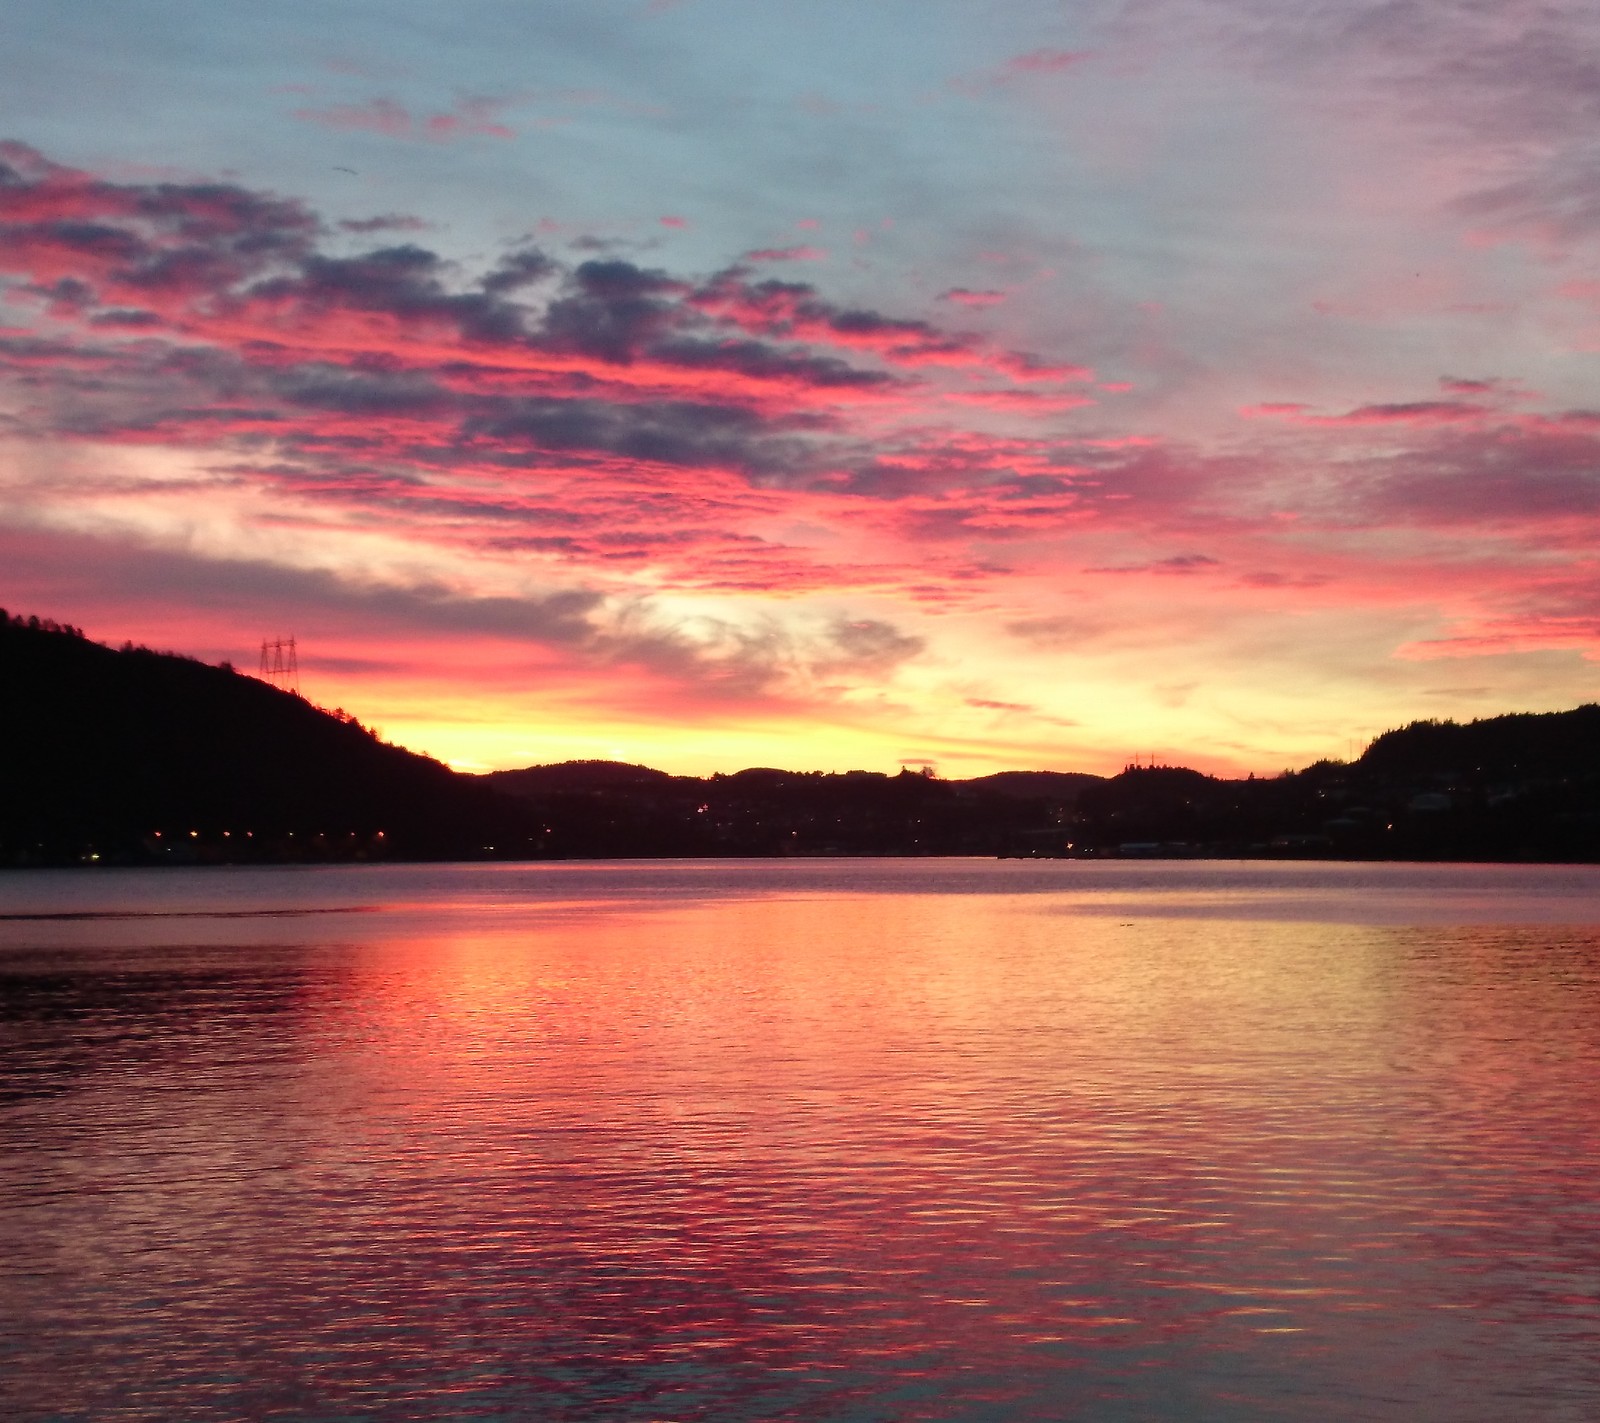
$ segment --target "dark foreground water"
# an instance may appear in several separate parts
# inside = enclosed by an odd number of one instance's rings
[[[1600,873],[1593,868],[913,862],[0,873],[0,1416],[10,1420],[358,1419],[1593,1420],[1600,1414]]]

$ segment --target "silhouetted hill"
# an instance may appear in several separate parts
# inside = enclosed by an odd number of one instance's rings
[[[762,767],[697,779],[611,761],[576,761],[470,777],[380,740],[351,718],[222,667],[131,646],[115,651],[51,623],[0,616],[0,863],[154,862],[370,858],[570,858],[819,855],[1247,855],[1411,859],[1600,860],[1600,706],[1458,724],[1424,721],[1380,735],[1355,763],[1323,762],[1278,777],[1225,780],[1182,767],[1134,766],[1111,778],[1059,772],[1008,772],[956,782],[913,772],[801,772]]]
[[[643,766],[603,760],[577,760],[560,763],[487,773],[483,778],[502,792],[526,798],[549,793],[607,791],[622,789],[654,789],[669,785],[676,779],[667,773]]]
[[[1038,781],[1030,795],[1022,781],[997,790],[960,782],[943,782],[906,770],[895,776],[865,771],[824,774],[758,767],[704,778],[671,776],[644,768],[605,762],[571,762],[490,774],[488,780],[519,797],[540,824],[543,853],[581,857],[614,855],[749,856],[853,854],[982,854],[1023,853],[1057,844],[1065,811],[1080,778]]]
[[[1588,704],[1570,711],[1544,714],[1511,714],[1460,724],[1450,721],[1416,721],[1403,728],[1385,732],[1372,742],[1356,764],[1368,772],[1393,776],[1426,777],[1468,777],[1514,781],[1540,778],[1600,775],[1600,705]]]
[[[1105,778],[1088,773],[1041,771],[1005,771],[955,783],[978,793],[992,793],[1022,800],[1041,799],[1066,804],[1074,803],[1086,788],[1102,783]]]
[[[1600,861],[1600,707],[1591,705],[1560,713],[1506,715],[1472,723],[1420,722],[1380,735],[1354,763],[1324,761],[1278,777],[1226,781],[1181,768],[1134,767],[1082,793],[1072,824],[1074,850],[1101,853],[1334,856],[1339,858]]]
[[[0,625],[0,857],[57,860],[94,852],[120,858],[346,858],[360,855],[451,856],[473,853],[521,823],[505,801],[479,780],[454,773],[436,761],[381,742],[352,718],[320,710],[294,695],[228,669],[129,645],[118,651],[87,640],[74,630],[6,618]]]

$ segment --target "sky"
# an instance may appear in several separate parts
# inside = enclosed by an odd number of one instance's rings
[[[199,7],[170,0],[9,0],[0,67],[0,605],[253,671],[263,638],[296,637],[304,695],[467,771],[605,757],[696,775],[760,764],[826,770],[932,765],[949,777],[1028,767],[1110,773],[1135,758],[1242,776],[1351,755],[1380,730],[1412,720],[1560,709],[1595,699],[1600,635],[1600,9],[1579,0],[984,0],[277,0]]]

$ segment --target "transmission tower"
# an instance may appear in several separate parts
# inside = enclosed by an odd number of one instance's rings
[[[295,637],[291,636],[287,638],[264,639],[261,645],[259,676],[265,680],[299,696],[298,668]]]

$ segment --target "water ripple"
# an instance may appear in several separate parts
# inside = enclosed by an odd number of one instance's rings
[[[958,866],[965,889],[882,865],[823,886],[737,872],[735,891],[644,892],[672,872],[651,866],[622,894],[612,873],[588,899],[517,890],[523,879],[440,881],[359,918],[281,917],[298,882],[321,910],[370,899],[371,875],[209,881],[197,906],[275,911],[201,923],[148,916],[0,923],[0,1413],[19,1419],[1146,1419],[1581,1419],[1600,1410],[1600,928],[1446,912],[1457,880],[1442,871],[1425,922],[1399,923],[1381,906],[1361,921],[1174,910],[1206,894],[1191,865],[1163,889],[1161,910],[1123,922],[1073,899],[1105,887],[1041,889],[999,867]],[[1320,886],[1302,865],[1297,895],[1345,893],[1349,866]],[[1408,903],[1429,881],[1413,868],[1386,893]],[[182,910],[177,878],[141,907]],[[71,913],[33,884],[27,913]]]

